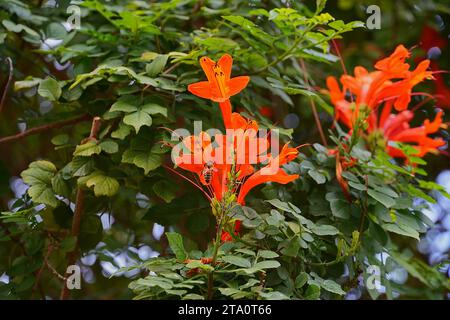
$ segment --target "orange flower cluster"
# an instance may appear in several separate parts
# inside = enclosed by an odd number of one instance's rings
[[[220,201],[228,192],[235,195],[237,203],[244,204],[247,194],[258,185],[268,182],[274,182],[286,184],[297,179],[299,175],[289,175],[280,167],[296,158],[298,154],[297,148],[292,148],[285,144],[277,155],[269,154],[270,138],[258,136],[259,125],[256,121],[245,118],[238,113],[232,113],[232,108],[229,98],[243,90],[249,82],[249,77],[245,76],[231,78],[232,58],[226,54],[219,59],[217,63],[207,57],[202,57],[199,61],[208,80],[189,85],[188,90],[195,95],[218,102],[221,110],[227,134],[216,133],[213,137],[204,132],[196,136],[190,136],[183,139],[183,151],[174,159],[177,166],[195,174],[195,180],[194,184],[207,194],[210,200],[214,198]],[[230,241],[233,237],[227,232],[223,232],[221,241]],[[235,228],[236,234],[240,229],[240,221],[236,221]],[[256,154],[249,154],[250,150],[256,150]],[[260,165],[261,169],[256,169],[254,165]],[[252,149],[252,145],[257,147]]]
[[[203,132],[198,136],[192,136],[185,138],[183,142],[187,148],[188,162],[185,153],[176,159],[176,165],[186,170],[196,173],[204,186],[211,187],[212,195],[220,201],[230,185],[228,179],[233,169],[236,176],[236,184],[234,185],[238,203],[243,204],[246,196],[251,189],[265,182],[276,182],[285,184],[297,179],[299,175],[288,175],[281,167],[271,174],[263,174],[264,170],[270,168],[272,162],[277,162],[280,166],[296,158],[298,154],[298,150],[285,145],[277,156],[273,158],[268,154],[269,142],[267,138],[257,137],[259,126],[256,121],[247,119],[237,113],[225,111],[223,115],[226,129],[233,129],[231,142],[227,135],[217,134],[213,137],[216,147],[213,147],[212,139],[207,133]],[[250,77],[244,76],[230,78],[232,62],[232,57],[226,54],[221,57],[217,63],[206,57],[200,58],[200,63],[209,81],[200,82],[189,85],[188,90],[195,95],[221,103],[222,112],[224,110],[223,105],[231,105],[229,101],[230,96],[237,94],[247,85]],[[224,156],[223,160],[215,162],[210,184],[205,181],[204,172],[205,166],[218,156]],[[256,163],[252,163],[249,152],[251,143],[257,144]],[[238,150],[241,146],[245,152],[245,160],[229,159],[239,154]],[[256,172],[253,164],[259,164],[268,161],[266,166]],[[192,164],[195,154],[201,154],[201,163]],[[195,152],[195,148],[200,148],[199,152]]]
[[[375,65],[376,71],[369,72],[364,68],[359,66],[354,69],[354,76],[342,75],[339,80],[343,87],[342,91],[335,77],[328,77],[327,82],[332,102],[335,108],[336,121],[340,121],[352,130],[358,118],[363,114],[367,115],[367,126],[365,130],[370,140],[377,140],[376,145],[382,145],[392,157],[407,157],[401,150],[392,146],[392,142],[410,143],[417,151],[415,156],[421,157],[430,152],[437,152],[438,148],[444,145],[445,141],[439,138],[432,138],[428,135],[437,132],[440,128],[445,126],[442,122],[442,112],[438,113],[434,121],[426,120],[421,127],[410,128],[410,122],[414,116],[414,112],[407,109],[413,95],[412,90],[414,86],[426,79],[433,79],[432,71],[428,71],[430,60],[421,61],[414,70],[410,70],[410,65],[404,61],[410,57],[410,53],[403,45],[399,45],[394,52],[388,57],[379,61]],[[394,108],[398,113],[393,113]]]

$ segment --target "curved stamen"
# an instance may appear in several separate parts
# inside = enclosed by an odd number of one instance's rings
[[[415,112],[416,111],[421,107],[427,103],[432,100],[434,100],[435,97],[427,97],[427,98],[417,104],[411,108],[411,111]]]
[[[204,189],[196,183],[187,177],[170,167],[166,165],[161,165],[165,168],[179,176],[186,180],[203,192],[205,196],[206,196],[209,201],[213,200],[212,199],[208,193],[206,193]]]

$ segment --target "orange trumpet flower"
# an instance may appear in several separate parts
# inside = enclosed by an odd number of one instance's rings
[[[412,111],[406,110],[411,99],[413,87],[425,79],[432,79],[432,72],[427,70],[431,61],[423,60],[414,70],[410,71],[410,65],[405,63],[405,59],[410,57],[410,53],[403,45],[399,45],[394,52],[388,57],[379,61],[375,65],[377,71],[369,72],[364,68],[359,66],[355,68],[355,76],[343,75],[340,80],[343,86],[342,91],[335,77],[328,77],[327,84],[332,102],[335,108],[336,121],[340,121],[352,130],[356,121],[361,115],[363,108],[368,112],[366,120],[368,127],[364,129],[368,139],[377,146],[383,146],[392,157],[406,157],[401,150],[392,146],[392,142],[410,143],[417,151],[416,156],[421,157],[430,152],[435,152],[446,143],[440,138],[432,139],[429,135],[435,133],[441,128],[447,127],[442,122],[442,112],[439,112],[434,121],[426,120],[421,127],[411,128],[409,123],[415,115]],[[346,95],[347,91],[354,99],[348,101]],[[396,114],[391,112],[393,108],[400,112]],[[383,107],[382,112],[378,112]]]
[[[269,144],[264,138],[257,137],[258,122],[246,119],[237,113],[233,113],[231,124],[235,130],[232,136],[225,136],[217,133],[213,138],[203,131],[199,136],[190,136],[183,139],[183,148],[175,158],[175,164],[179,167],[195,174],[200,182],[199,187],[206,187],[211,197],[220,200],[228,190],[230,173],[237,176],[237,184],[232,192],[236,193],[238,203],[243,204],[246,196],[251,189],[265,182],[276,182],[285,184],[297,179],[299,175],[289,175],[280,167],[295,159],[298,154],[297,148],[291,148],[286,143],[275,158],[267,153]],[[210,173],[211,181],[205,181],[205,169],[208,163],[212,166]],[[269,162],[262,168],[255,172],[254,166],[267,160]],[[256,151],[256,154],[249,154]]]
[[[182,149],[179,150],[179,154],[175,156],[174,161],[177,166],[187,171],[194,173],[196,177],[195,179],[200,182],[195,185],[204,192],[203,188],[207,189],[206,194],[208,194],[210,199],[215,197],[219,200],[221,200],[223,195],[226,191],[226,179],[229,169],[229,165],[226,164],[225,159],[221,159],[221,161],[215,161],[217,152],[221,152],[223,151],[213,147],[213,138],[205,132],[201,132],[198,136],[189,136],[183,139],[182,144]],[[222,135],[217,134],[214,138],[218,141],[223,140]],[[207,174],[210,178],[209,182],[206,178]]]
[[[238,194],[237,202],[244,205],[245,198],[250,191],[257,186],[264,183],[269,182],[274,182],[282,184],[286,184],[294,181],[300,177],[296,174],[291,175],[287,174],[280,166],[281,166],[293,160],[297,157],[299,152],[297,148],[290,148],[287,143],[283,147],[278,156],[270,159],[268,165],[262,168],[258,171],[249,176],[242,185]]]
[[[296,158],[298,154],[298,150],[285,145],[278,156],[274,158],[268,153],[269,144],[268,137],[261,137],[258,132],[258,122],[242,117],[239,113],[232,113],[232,108],[229,98],[243,90],[247,85],[250,79],[247,75],[231,78],[232,63],[233,61],[231,55],[225,54],[216,62],[207,57],[201,57],[200,62],[201,66],[206,75],[207,80],[188,85],[188,91],[202,98],[218,102],[221,110],[225,127],[227,131],[227,135],[218,134],[214,136],[214,143],[209,135],[203,133],[198,137],[192,136],[184,139],[184,149],[175,159],[175,164],[181,168],[195,174],[198,183],[186,178],[205,193],[209,200],[216,199],[220,201],[227,193],[236,196],[238,204],[243,204],[249,191],[260,184],[271,181],[285,184],[298,178],[298,175],[289,175],[279,167]],[[221,241],[232,241],[232,235],[228,232],[222,230]],[[262,164],[265,160],[269,162],[265,167],[255,172],[254,165]],[[238,219],[234,225],[234,235],[238,234],[241,223]]]
[[[410,101],[413,87],[425,79],[433,79],[432,72],[427,70],[430,63],[429,59],[422,61],[414,70],[410,71],[410,65],[405,62],[406,58],[410,57],[410,53],[403,45],[399,45],[391,56],[381,60],[374,65],[377,71],[369,72],[363,67],[359,66],[355,67],[354,72],[354,76],[348,75],[341,76],[340,81],[344,88],[341,90],[335,77],[327,77],[327,83],[332,103],[335,105],[335,111],[336,121],[340,120],[350,128],[352,127],[355,120],[358,116],[361,107],[365,106],[371,110],[376,110],[379,106],[387,101],[393,101],[393,106],[398,112],[406,109]],[[346,93],[348,93],[355,99],[347,100]]]
[[[386,146],[386,151],[393,157],[407,157],[402,151],[392,146],[392,142],[410,143],[417,152],[413,155],[417,157],[422,157],[429,152],[436,153],[439,147],[445,146],[445,141],[440,138],[432,138],[428,135],[436,133],[439,129],[448,127],[442,121],[443,112],[441,111],[436,115],[435,120],[431,121],[427,118],[421,127],[410,128],[409,122],[415,117],[412,111],[406,110],[396,114],[391,114],[392,103],[387,103],[378,119],[371,118],[368,130],[369,136],[381,132]]]
[[[183,139],[182,146],[179,153],[174,159],[177,166],[187,171],[194,173],[197,182],[187,179],[207,195],[209,200],[215,198],[220,201],[228,191],[236,195],[237,203],[244,204],[246,195],[258,185],[268,182],[274,182],[286,184],[300,178],[297,174],[289,175],[280,167],[298,157],[298,148],[294,148],[284,145],[278,155],[274,157],[267,153],[269,143],[255,134],[259,128],[256,121],[246,119],[237,113],[233,113],[231,117],[231,127],[235,130],[231,138],[220,134],[215,135],[213,140],[207,133],[203,132],[197,136],[190,136]],[[221,236],[222,241],[232,241],[232,236],[225,230]],[[253,167],[268,160],[267,164],[257,171]],[[235,221],[235,235],[240,231],[240,221]],[[230,179],[233,175],[237,178],[234,184]],[[205,173],[206,169],[210,170],[206,180]],[[252,156],[249,151],[258,153]],[[251,149],[252,144],[257,147]]]
[[[216,62],[207,57],[202,57],[200,60],[200,64],[207,77],[207,81],[203,81],[191,84],[188,87],[188,91],[197,96],[214,101],[219,103],[222,113],[226,129],[229,128],[231,124],[231,116],[232,108],[229,99],[232,96],[237,94],[246,87],[250,79],[248,76],[240,76],[231,78],[231,73],[233,61],[231,55],[225,54]]]
[[[227,100],[232,96],[237,94],[245,88],[249,81],[249,76],[242,76],[231,78],[232,63],[233,61],[231,55],[225,54],[216,62],[207,57],[201,57],[200,62],[201,66],[207,77],[207,81],[198,82],[189,85],[188,90],[195,95],[217,102],[223,102]]]

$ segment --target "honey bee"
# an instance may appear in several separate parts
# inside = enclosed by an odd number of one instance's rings
[[[214,163],[213,161],[209,161],[207,162],[206,162],[202,171],[202,176],[206,186],[210,185],[212,181],[213,173],[218,170],[215,168],[214,167]]]

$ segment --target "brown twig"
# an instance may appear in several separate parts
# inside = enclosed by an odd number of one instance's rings
[[[338,57],[343,71],[347,76],[348,72],[343,59],[339,49],[338,45],[334,39],[331,41],[336,54],[337,54]]]
[[[174,64],[165,70],[162,74],[165,75],[169,74],[180,65],[180,63],[176,63]]]
[[[47,251],[44,257],[44,259],[43,263],[41,267],[37,272],[36,275],[36,279],[35,284],[32,290],[33,294],[39,287],[40,280],[44,270],[47,265],[48,258],[50,255],[53,249],[53,245],[49,245],[47,249]]]
[[[68,266],[75,264],[78,257],[79,249],[79,241],[78,237],[80,232],[80,228],[81,220],[84,210],[85,202],[85,192],[80,186],[77,190],[74,214],[72,224],[71,232],[71,236],[76,237],[76,245],[74,250],[68,254]],[[89,140],[96,139],[101,126],[101,120],[99,117],[95,117],[92,122],[91,131],[88,139],[84,139]],[[61,291],[60,298],[62,300],[68,299],[69,295],[69,291],[66,280],[63,284],[63,287]],[[65,278],[67,278],[67,273]]]
[[[322,142],[325,147],[329,146],[328,145],[327,142],[317,111],[316,105],[313,99],[309,98],[312,110],[316,124],[318,130],[321,137]],[[306,71],[306,68],[303,59],[300,59],[301,66],[303,71],[305,84],[307,85],[308,90],[312,91],[312,89],[310,85]]]
[[[52,266],[48,260],[45,261],[47,267],[52,273],[54,275],[60,280],[62,281],[66,281],[68,279],[62,275]]]
[[[0,102],[0,113],[3,111],[4,105],[10,85],[11,82],[13,77],[13,63],[10,57],[7,57],[5,60],[8,62],[9,66],[9,75],[3,91],[3,93]]]
[[[94,117],[92,124],[89,138],[94,139],[96,139],[100,130],[101,126],[101,118],[99,117]]]
[[[1,138],[0,139],[0,144],[7,143],[13,141],[22,139],[28,136],[40,133],[48,130],[61,128],[70,125],[85,121],[87,121],[91,117],[87,114],[80,116],[75,118],[62,121],[44,125],[32,128],[23,132],[13,135]]]

